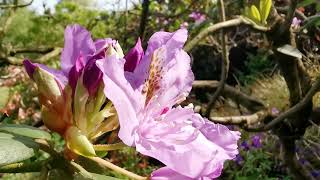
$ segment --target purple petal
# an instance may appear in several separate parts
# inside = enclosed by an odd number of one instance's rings
[[[167,32],[158,32],[152,35],[148,43],[148,47],[143,58],[136,68],[133,74],[135,80],[134,82],[134,86],[138,87],[142,85],[145,81],[149,75],[149,70],[152,57],[153,54],[155,50],[161,47],[165,47],[164,48],[169,50],[170,51],[166,51],[165,60],[164,64],[169,64],[170,61],[173,60],[177,52],[181,50],[183,46],[187,39],[187,30],[185,29],[180,29],[175,32],[171,33]]]
[[[91,59],[87,64],[84,69],[83,79],[83,83],[87,90],[88,90],[89,94],[90,95],[94,95],[96,92],[98,88],[100,83],[102,80],[102,74],[101,70],[97,67],[95,59]]]
[[[133,89],[125,77],[124,73],[124,67],[125,59],[117,59],[116,56],[112,56],[105,59],[97,61],[98,66],[103,73],[103,79],[105,87],[104,92],[106,96],[113,104],[117,112],[120,124],[120,128],[118,136],[124,143],[130,146],[134,144],[134,139],[133,134],[139,123],[137,112],[139,112],[142,106],[141,101],[142,95],[138,92],[133,90]]]
[[[79,78],[84,67],[84,62],[83,57],[80,53],[80,55],[76,61],[75,65],[70,69],[69,74],[69,84],[71,87],[74,93],[77,83],[77,82]]]
[[[152,172],[151,176],[151,180],[192,180],[192,178],[187,177],[180,174],[174,171],[167,167],[163,167],[159,169],[153,172]]]
[[[232,132],[220,125],[213,124],[209,123],[198,114],[194,114],[193,110],[189,108],[183,108],[179,107],[170,110],[164,115],[151,119],[143,120],[140,124],[136,136],[136,147],[139,152],[157,159],[166,165],[167,167],[180,174],[192,178],[208,177],[213,178],[218,177],[221,173],[224,161],[235,157],[237,152],[237,140],[239,137],[239,133]],[[215,130],[211,135],[207,130]],[[207,128],[204,126],[210,126]]]
[[[33,63],[29,60],[24,60],[23,63],[30,78],[33,79],[32,75],[36,67],[39,67],[44,70],[48,72],[54,76],[57,82],[58,82],[62,89],[64,88],[68,81],[67,77],[65,76],[63,72],[55,69],[50,68],[42,64],[34,63]]]
[[[35,70],[36,66],[36,65],[33,64],[30,60],[27,59],[23,61],[23,63],[27,73],[32,80],[33,78],[33,74]]]
[[[231,131],[225,126],[220,124],[216,124],[206,119],[204,124],[201,128],[200,130],[205,137],[209,140],[213,142],[223,148],[228,155],[230,159],[233,159],[238,153],[238,149],[237,142],[240,138],[240,132],[236,131]]]
[[[79,25],[71,25],[73,26],[69,26],[65,29],[64,38],[64,47],[61,56],[61,67],[63,72],[67,75],[68,75],[70,70],[75,64],[80,55],[81,52],[84,57],[85,64],[87,60],[86,57],[95,53],[95,45],[93,41],[89,32],[85,29]]]
[[[125,57],[126,62],[124,66],[125,71],[133,72],[136,67],[140,62],[144,54],[144,53],[143,49],[141,45],[141,41],[139,37],[138,39],[135,46],[131,49],[129,51],[125,56],[124,59]]]
[[[166,106],[170,107],[184,100],[191,90],[192,86],[192,82],[194,81],[194,76],[192,70],[191,71],[190,58],[189,56],[185,51],[181,50],[177,52],[173,60],[164,68],[163,77],[160,82],[160,90],[156,94],[160,97],[155,100],[159,103],[162,108]]]
[[[95,43],[96,53],[97,54],[104,50],[110,45],[112,45],[116,43],[116,41],[111,39],[112,38],[106,38],[104,39],[99,39],[94,42]]]

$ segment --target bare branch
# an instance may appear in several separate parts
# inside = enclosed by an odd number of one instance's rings
[[[42,56],[35,60],[33,60],[33,62],[42,63],[43,63],[57,56],[61,53],[62,49],[63,48],[55,47],[53,50]],[[1,58],[3,59],[10,63],[10,64],[21,65],[23,61],[22,60],[22,59],[17,57],[12,56]]]
[[[25,4],[19,4],[15,5],[17,4],[12,4],[0,5],[0,9],[16,8],[20,8],[28,6],[32,4],[33,0],[31,0],[31,1]]]
[[[255,23],[247,18],[240,16],[239,17],[234,19],[228,20],[224,22],[217,23],[208,27],[203,30],[196,36],[187,43],[184,48],[185,51],[189,51],[195,46],[204,38],[208,36],[209,34],[221,29],[226,28],[237,26],[241,25],[239,24],[244,24],[248,25],[257,30],[267,32],[265,31],[269,31],[271,29],[268,27],[260,26]]]
[[[143,0],[142,7],[143,8],[140,21],[139,32],[139,36],[143,41],[144,37],[144,34],[148,18],[149,10],[150,1],[148,0]]]
[[[267,131],[271,129],[276,125],[280,123],[285,119],[297,113],[307,106],[308,104],[312,99],[314,95],[314,94],[318,92],[320,88],[320,77],[318,77],[316,81],[312,87],[310,89],[306,95],[302,100],[292,107],[283,113],[266,125],[256,129],[248,129],[246,130],[253,131]]]
[[[272,117],[272,114],[270,110],[262,110],[250,115],[238,116],[220,117],[210,117],[209,119],[214,122],[224,124],[228,124],[241,125],[246,124],[244,125],[251,127],[249,126],[254,125],[264,121],[265,118],[269,116]]]
[[[10,50],[9,54],[12,56],[16,54],[23,53],[41,53],[39,54],[47,53],[55,49],[53,48],[55,47],[38,47],[36,48],[17,48]]]
[[[242,105],[248,109],[249,110],[253,112],[259,111],[263,109],[266,109],[266,106],[260,101],[256,98],[248,95],[233,87],[226,84],[224,84],[224,86],[222,94],[223,95],[230,98],[236,102]],[[201,88],[214,90],[218,87],[219,83],[218,81],[202,81],[196,80],[198,81],[194,81],[192,86],[194,89]]]
[[[224,33],[224,29],[222,29],[220,30],[221,36],[222,55],[221,72],[221,76],[218,88],[216,90],[209,102],[204,116],[209,117],[215,102],[219,96],[222,91],[223,91],[224,85],[228,76],[229,66],[229,57],[228,53],[227,40],[228,38],[225,32]],[[226,21],[225,9],[223,0],[219,0],[219,2],[221,21],[224,22]]]

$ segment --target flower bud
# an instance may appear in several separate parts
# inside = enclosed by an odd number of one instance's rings
[[[33,64],[30,60],[24,60],[23,63],[25,67],[27,73],[32,80],[33,78],[33,74],[37,66]]]
[[[63,135],[66,128],[67,128],[67,124],[61,116],[61,114],[60,114],[53,109],[50,109],[42,105],[41,112],[42,119],[46,127],[52,131],[58,132],[59,134]]]
[[[125,58],[126,61],[124,67],[125,71],[133,72],[136,67],[140,62],[144,54],[143,49],[141,45],[141,42],[140,37],[137,41],[135,46],[131,49],[129,51],[124,58]]]
[[[72,126],[70,127],[69,127],[65,134],[66,143],[67,147],[77,154],[88,157],[94,156],[96,155],[93,146],[87,138],[77,127],[73,126]]]
[[[39,67],[37,67],[34,69],[33,76],[32,76],[38,87],[40,94],[42,94],[42,95],[53,103],[60,103],[62,99],[62,93],[58,83],[55,79],[55,77],[51,74]]]

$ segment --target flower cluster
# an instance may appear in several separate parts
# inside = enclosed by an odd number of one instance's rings
[[[195,24],[198,24],[196,25],[200,24],[206,20],[206,15],[203,14],[199,12],[193,12],[188,16],[191,18],[195,21]]]
[[[111,39],[99,39],[94,42],[91,37],[90,33],[78,25],[66,27],[65,34],[65,42],[61,57],[61,70],[51,69],[41,64],[32,63],[30,60],[25,60],[24,63],[26,70],[31,79],[37,84],[43,122],[51,130],[57,132],[64,137],[68,148],[78,154],[86,156],[94,156],[95,154],[91,141],[100,135],[106,132],[111,131],[118,127],[118,122],[115,111],[110,102],[105,104],[106,97],[103,92],[104,85],[102,81],[102,73],[96,65],[96,61],[100,59],[104,60],[108,55],[116,53],[119,57],[123,57],[122,51],[118,43]]]
[[[93,156],[94,152],[91,141],[102,133],[113,130],[120,125],[118,137],[127,145],[135,147],[138,152],[157,159],[167,166],[152,173],[151,179],[198,179],[215,178],[219,176],[223,168],[224,161],[234,159],[238,153],[237,142],[240,137],[240,133],[236,131],[231,131],[225,126],[211,122],[193,111],[192,107],[182,107],[177,105],[189,95],[194,78],[190,65],[190,56],[182,49],[187,37],[187,30],[181,29],[173,33],[165,32],[157,32],[151,36],[146,51],[142,49],[140,39],[128,53],[124,56],[119,44],[111,39],[101,39],[93,42],[88,31],[77,25],[67,27],[65,34],[65,46],[61,58],[61,71],[53,70],[39,64],[34,64],[27,60],[24,63],[28,73],[38,86],[39,92],[39,99],[42,105],[43,120],[48,128],[63,135],[70,150],[80,155]]]

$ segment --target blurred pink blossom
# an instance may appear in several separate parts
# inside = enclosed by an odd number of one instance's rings
[[[195,21],[195,24],[200,24],[206,20],[206,15],[203,14],[198,12],[193,12],[188,16],[191,18]]]

